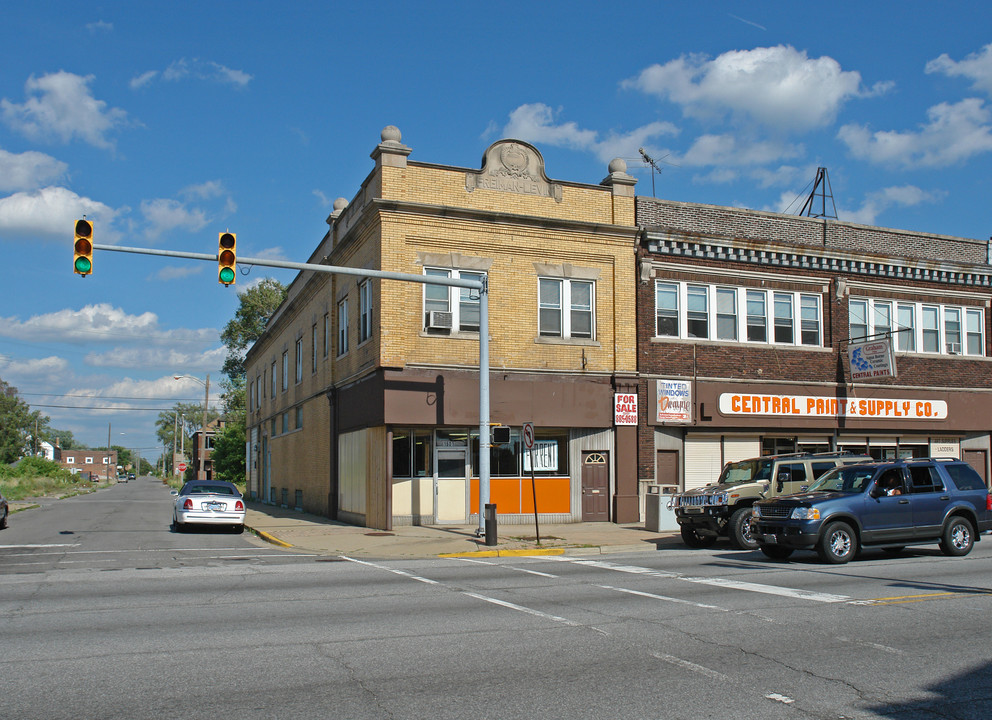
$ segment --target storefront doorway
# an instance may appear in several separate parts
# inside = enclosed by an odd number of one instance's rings
[[[436,449],[436,456],[434,482],[434,524],[458,525],[466,523],[467,487],[468,474],[467,449],[446,447]]]

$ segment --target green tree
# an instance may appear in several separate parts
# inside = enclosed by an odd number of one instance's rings
[[[221,334],[221,339],[229,351],[222,370],[228,376],[222,382],[225,417],[225,426],[215,437],[211,456],[214,476],[232,482],[243,482],[245,477],[246,397],[246,383],[244,361],[246,351],[262,335],[269,319],[286,298],[287,290],[278,280],[267,278],[239,293],[240,304],[233,319],[228,322]]]
[[[230,379],[243,378],[245,374],[244,360],[245,352],[262,334],[270,317],[286,298],[287,290],[277,279],[266,278],[238,293],[240,303],[233,319],[228,322],[220,336],[222,341],[228,349],[228,354],[222,370]]]
[[[36,422],[40,425],[42,421],[42,417],[39,413],[31,411],[30,406],[17,395],[17,389],[0,379],[0,463],[8,464],[14,462],[22,456],[29,443],[29,438],[34,433]],[[45,417],[46,423],[49,418]]]

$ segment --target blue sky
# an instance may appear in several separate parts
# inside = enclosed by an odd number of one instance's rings
[[[714,2],[368,2],[53,2],[7,3],[0,32],[4,55],[0,86],[0,273],[0,376],[60,427],[91,446],[120,443],[155,458],[154,420],[177,401],[202,402],[203,386],[173,375],[209,376],[214,402],[225,352],[218,335],[237,307],[237,292],[268,275],[289,283],[292,273],[255,267],[229,289],[218,284],[213,263],[97,251],[92,277],[71,273],[72,224],[84,214],[95,223],[95,242],[215,254],[220,230],[237,232],[239,255],[304,261],[323,235],[334,198],[352,198],[373,164],[369,157],[385,125],[399,126],[413,160],[477,168],[487,145],[505,136],[530,141],[542,151],[550,178],[598,184],[613,157],[625,157],[639,193],[660,198],[797,213],[820,165],[827,168],[838,214],[843,220],[971,238],[988,238],[992,133],[992,7],[986,2],[836,2],[825,4]],[[642,146],[663,170],[653,176],[637,152]]]

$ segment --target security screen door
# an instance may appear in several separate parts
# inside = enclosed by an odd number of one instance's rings
[[[434,492],[435,503],[434,512],[436,524],[466,524],[466,511],[467,457],[465,448],[438,448],[435,465]]]

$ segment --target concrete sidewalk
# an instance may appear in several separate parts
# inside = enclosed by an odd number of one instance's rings
[[[416,558],[446,556],[490,557],[500,556],[581,554],[586,555],[621,552],[654,551],[664,547],[683,548],[678,531],[650,532],[642,524],[620,525],[612,523],[580,523],[540,526],[540,545],[537,541],[533,522],[521,525],[499,524],[496,546],[485,546],[485,538],[476,538],[476,526],[404,526],[384,531],[350,525],[279,507],[249,501],[245,525],[260,538],[278,546],[329,555],[344,555],[374,558]]]

